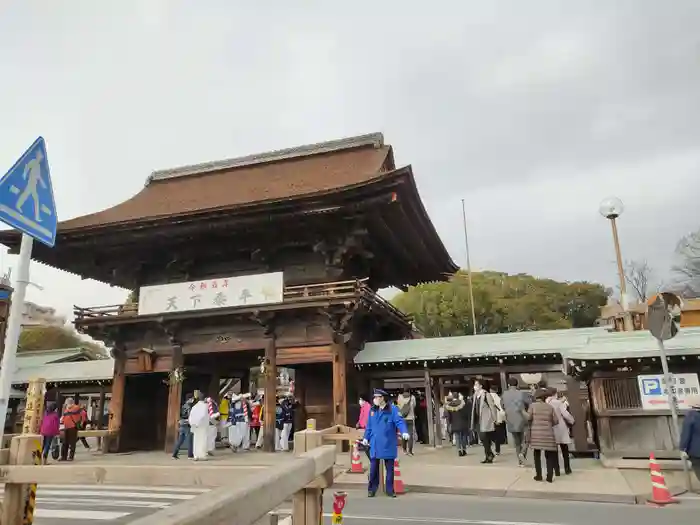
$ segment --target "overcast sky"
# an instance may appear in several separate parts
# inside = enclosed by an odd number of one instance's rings
[[[473,265],[478,268],[528,273],[565,280],[592,280],[614,285],[617,278],[609,224],[597,214],[600,200],[614,193],[627,205],[619,224],[623,255],[629,259],[646,259],[662,275],[668,271],[677,238],[700,226],[700,66],[700,2],[696,0],[481,1],[418,1],[348,2],[269,0],[265,2],[146,0],[122,0],[118,2],[25,0],[0,7],[0,171],[6,171],[38,134],[46,137],[59,216],[63,220],[113,206],[140,191],[150,171],[377,131],[395,148],[397,165],[412,164],[428,212],[456,262],[465,262],[460,199],[466,200]],[[69,312],[72,306],[121,303],[125,292],[34,264],[31,278],[45,290],[29,289],[29,299]],[[14,265],[14,259],[3,254],[2,266]]]

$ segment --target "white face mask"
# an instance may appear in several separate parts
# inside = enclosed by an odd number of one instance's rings
[[[383,399],[384,398],[378,397],[373,399],[373,404],[378,407],[380,406]]]
[[[365,402],[363,399],[360,399],[359,402],[359,406],[362,406],[360,407],[364,406]]]

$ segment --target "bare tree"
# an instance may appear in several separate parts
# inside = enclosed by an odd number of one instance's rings
[[[640,261],[633,261],[635,260],[625,262],[625,279],[628,284],[633,290],[639,302],[643,302],[647,301],[650,284],[651,279],[653,275],[653,270],[648,264],[646,260]]]
[[[679,262],[672,269],[676,277],[676,288],[685,295],[689,294],[693,295],[700,292],[700,229],[682,238],[677,245],[676,252]]]

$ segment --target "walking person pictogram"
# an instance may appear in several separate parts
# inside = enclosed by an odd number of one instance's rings
[[[21,212],[24,205],[29,197],[32,197],[34,205],[34,216],[37,223],[41,222],[41,212],[40,207],[41,203],[37,191],[37,185],[40,184],[42,188],[46,189],[47,185],[42,176],[42,172],[41,164],[44,159],[43,153],[38,149],[35,157],[25,165],[22,177],[26,182],[26,186],[19,197],[16,204],[16,209]]]

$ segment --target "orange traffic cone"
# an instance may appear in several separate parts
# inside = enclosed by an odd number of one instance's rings
[[[351,457],[351,466],[350,473],[359,473],[361,474],[365,472],[361,459],[359,449],[357,442],[356,441],[353,445]]]
[[[666,484],[665,479],[657,462],[653,453],[650,453],[650,468],[652,491],[652,497],[647,500],[647,504],[659,507],[678,502],[679,501],[673,498]]]
[[[394,493],[398,495],[399,494],[405,494],[406,490],[405,491],[405,486],[401,477],[400,467],[399,464],[399,460],[395,458],[394,463]]]

